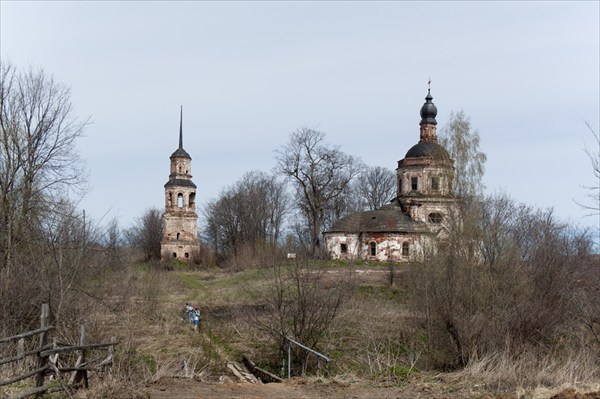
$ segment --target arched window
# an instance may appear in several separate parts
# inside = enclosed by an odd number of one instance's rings
[[[409,243],[407,242],[403,242],[402,247],[402,257],[407,258],[409,257]]]
[[[411,177],[411,189],[414,191],[418,190],[418,177]]]
[[[178,232],[176,236],[176,240],[180,240],[180,233]]]
[[[195,193],[191,193],[189,196],[189,204],[190,208],[194,208],[195,206]]]
[[[438,213],[430,213],[428,216],[428,218],[429,222],[433,223],[438,224],[442,222],[443,218],[442,214]]]
[[[171,207],[172,205],[172,194],[170,191],[168,194],[168,201],[167,206]]]
[[[175,252],[172,253],[173,258],[177,258],[177,253]]]
[[[376,244],[375,242],[371,242],[370,245],[370,256],[376,256]]]
[[[184,203],[183,193],[179,193],[177,197],[177,206],[180,208],[182,208]]]
[[[184,255],[185,258],[189,258],[189,254],[187,251]]]

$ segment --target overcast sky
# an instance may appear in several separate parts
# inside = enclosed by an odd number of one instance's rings
[[[250,170],[272,171],[275,150],[287,142],[290,133],[303,125],[325,131],[328,141],[369,164],[393,169],[419,137],[419,112],[431,77],[431,91],[438,110],[438,128],[446,125],[451,111],[464,110],[481,134],[481,149],[488,157],[485,181],[488,192],[505,191],[516,200],[543,208],[553,208],[560,218],[584,226],[598,227],[599,217],[590,217],[573,202],[586,200],[583,186],[596,184],[583,145],[595,145],[584,122],[588,121],[598,133],[600,101],[599,72],[599,2],[473,2],[171,2],[149,1],[111,2],[71,1],[16,2],[0,1],[0,56],[19,67],[38,66],[71,88],[76,115],[93,119],[78,147],[89,171],[90,191],[80,204],[95,219],[117,217],[125,228],[148,207],[163,207],[164,187],[169,175],[169,155],[178,147],[179,107],[183,104],[184,147],[192,157],[192,171],[200,207]]]

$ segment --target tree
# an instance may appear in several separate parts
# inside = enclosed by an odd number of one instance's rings
[[[590,280],[595,270],[592,254],[592,241],[587,232],[577,231],[556,220],[551,210],[541,210],[517,203],[504,194],[468,202],[469,209],[462,212],[462,218],[450,221],[448,237],[426,261],[411,269],[410,302],[416,314],[423,318],[431,356],[434,362],[447,367],[464,367],[472,360],[501,354],[508,349],[512,355],[527,351],[542,358],[548,355],[547,349],[562,345],[577,347],[582,342],[597,339],[599,329],[597,299],[587,300],[588,296],[597,295]],[[588,335],[582,334],[582,329],[572,327],[580,321],[589,331]]]
[[[487,157],[484,153],[479,150],[479,146],[480,138],[478,130],[472,128],[470,119],[462,110],[458,112],[451,112],[450,120],[446,126],[441,130],[439,138],[440,142],[448,151],[454,162],[455,169],[453,183],[453,190],[456,195],[463,198],[482,194],[483,188],[482,178],[485,171],[485,164]]]
[[[0,59],[0,315],[0,335],[6,335],[30,326],[36,320],[35,307],[45,301],[49,301],[53,307],[54,322],[58,321],[71,303],[69,296],[84,274],[88,275],[96,264],[94,256],[90,254],[89,225],[86,233],[86,223],[69,198],[70,194],[81,192],[85,178],[83,167],[75,148],[75,142],[82,134],[87,122],[76,118],[70,98],[70,90],[40,70],[31,68],[22,71]]]
[[[109,267],[114,268],[118,268],[122,266],[123,262],[121,243],[121,239],[122,233],[119,227],[118,220],[113,218],[108,222],[102,241],[102,243],[105,249],[106,261]]]
[[[387,168],[376,166],[374,167],[367,167],[358,177],[354,185],[354,190],[360,201],[362,210],[376,210],[387,204],[396,194],[396,174]]]
[[[274,247],[279,241],[284,219],[288,206],[288,201],[284,183],[271,176],[259,171],[247,172],[237,183],[222,192],[219,198],[208,202],[204,209],[204,213],[207,221],[205,232],[211,242],[217,254],[237,256],[243,248],[249,248],[253,251],[264,245]]]
[[[130,245],[142,249],[146,260],[159,260],[161,257],[161,241],[163,237],[163,222],[162,213],[156,208],[149,208],[135,221],[134,226],[127,230],[125,234]]]
[[[591,150],[586,144],[585,151],[590,160],[590,161],[595,179],[595,185],[589,186],[583,186],[588,191],[587,196],[590,201],[589,203],[584,203],[576,202],[579,206],[592,212],[591,215],[596,215],[600,214],[600,137],[590,124],[586,122],[586,125],[593,136],[594,140],[595,148]]]
[[[326,208],[346,190],[352,179],[356,177],[363,167],[360,160],[344,153],[337,147],[332,147],[324,143],[325,133],[320,131],[303,127],[292,133],[289,142],[276,152],[276,171],[287,178],[295,186],[298,198],[297,205],[301,214],[305,219],[310,231],[310,255],[314,256],[320,246],[320,236],[324,225]]]
[[[70,100],[70,89],[54,81],[53,77],[45,74],[43,70],[30,69],[23,72],[19,71],[9,63],[0,60],[0,269],[10,267],[21,245],[30,239],[32,232],[48,212],[52,212],[54,204],[67,193],[80,187],[84,179],[81,162],[75,150],[75,142],[82,134],[84,128],[88,122],[79,120],[75,115]]]
[[[277,347],[279,353],[283,355],[286,345],[286,336],[291,338],[312,349],[319,350],[319,345],[325,337],[332,323],[342,306],[351,296],[353,289],[353,282],[350,274],[343,276],[334,284],[324,284],[325,270],[312,267],[305,261],[298,261],[293,265],[287,267],[277,263],[260,270],[264,280],[268,282],[263,288],[251,290],[249,294],[253,297],[255,302],[264,304],[264,311],[251,315],[255,324],[262,330],[266,332]],[[302,350],[292,348],[295,361],[292,366],[298,374],[305,374],[307,370],[307,356],[301,354]]]

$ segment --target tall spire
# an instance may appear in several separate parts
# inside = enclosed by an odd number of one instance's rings
[[[181,104],[180,115],[180,124],[179,141],[179,149],[183,149],[183,140],[182,123],[182,106]]]

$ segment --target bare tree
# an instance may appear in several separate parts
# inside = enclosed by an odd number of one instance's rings
[[[287,336],[317,351],[341,307],[351,296],[353,283],[350,274],[340,277],[336,285],[324,284],[325,271],[321,269],[312,267],[307,262],[298,260],[295,264],[288,267],[278,263],[272,266],[261,269],[262,276],[268,283],[262,291],[256,290],[249,292],[257,303],[264,303],[264,313],[252,315],[256,324],[270,336],[280,353],[284,353]],[[293,347],[295,360],[294,365],[297,374],[306,373],[307,365],[307,357]]]
[[[587,196],[590,202],[589,203],[575,202],[581,207],[591,211],[591,215],[596,215],[600,214],[600,136],[592,127],[590,123],[586,122],[586,124],[593,137],[594,146],[591,148],[586,145],[585,151],[590,160],[592,170],[595,180],[595,184],[591,186],[583,186],[588,191]]]
[[[472,128],[470,119],[462,110],[458,112],[452,112],[450,116],[450,120],[446,126],[442,128],[439,137],[440,143],[448,150],[451,157],[454,161],[455,169],[453,183],[453,190],[456,195],[460,197],[466,197],[482,194],[483,188],[482,178],[485,171],[485,164],[487,157],[484,153],[479,150],[480,135],[477,129]]]
[[[276,152],[276,171],[290,180],[295,187],[298,196],[297,205],[300,212],[305,218],[310,230],[310,254],[314,256],[320,246],[320,236],[324,225],[326,208],[337,198],[342,195],[352,180],[362,170],[362,164],[360,160],[344,153],[337,147],[331,147],[325,143],[325,133],[320,131],[303,127],[292,133],[289,142]]]
[[[203,210],[207,221],[205,233],[217,254],[236,257],[243,248],[249,248],[254,251],[260,246],[275,247],[279,241],[284,219],[288,206],[288,200],[284,183],[271,176],[259,171],[247,172],[237,183],[222,192],[219,198],[208,202]]]
[[[0,269],[9,267],[20,245],[29,239],[32,229],[36,228],[36,221],[43,219],[43,214],[52,211],[52,204],[66,193],[78,188],[83,181],[82,165],[74,147],[76,139],[81,136],[87,121],[80,121],[74,114],[70,98],[70,90],[40,70],[19,71],[9,63],[0,60]]]
[[[105,234],[102,241],[105,251],[107,265],[112,268],[117,268],[121,267],[123,263],[122,248],[122,233],[117,219],[112,219],[107,223]]]
[[[90,249],[89,241],[81,240],[84,236],[74,231],[84,231],[83,218],[67,197],[71,194],[81,192],[85,178],[82,164],[75,149],[75,142],[82,134],[87,121],[80,121],[74,113],[70,98],[70,90],[42,71],[31,68],[21,71],[9,63],[0,60],[0,315],[0,331],[9,332],[25,327],[37,318],[30,311],[44,300],[53,304],[54,317],[60,318],[75,283],[90,270],[94,255],[80,256]]]
[[[578,346],[582,339],[581,329],[572,327],[579,317],[593,335],[598,333],[598,309],[583,300],[592,287],[589,281],[593,272],[591,255],[592,241],[586,232],[577,231],[556,220],[551,210],[540,210],[516,203],[504,194],[469,203],[469,209],[463,210],[461,218],[450,223],[450,235],[431,257],[411,271],[410,300],[417,314],[424,318],[430,347],[430,356],[435,363],[447,366],[466,366],[471,359],[496,354],[508,347],[514,352],[531,349],[534,354],[547,355],[545,347],[539,347],[539,341],[550,347],[568,342]],[[585,312],[579,310],[576,305],[586,303]]]
[[[396,176],[394,172],[386,168],[377,166],[373,167],[367,167],[358,177],[354,185],[354,190],[360,200],[362,210],[375,210],[380,208],[390,202],[396,194]]]
[[[126,238],[129,243],[132,247],[136,247],[142,249],[146,260],[159,260],[161,256],[161,241],[163,237],[163,222],[162,213],[156,208],[149,208],[137,219],[132,227],[125,232]]]

